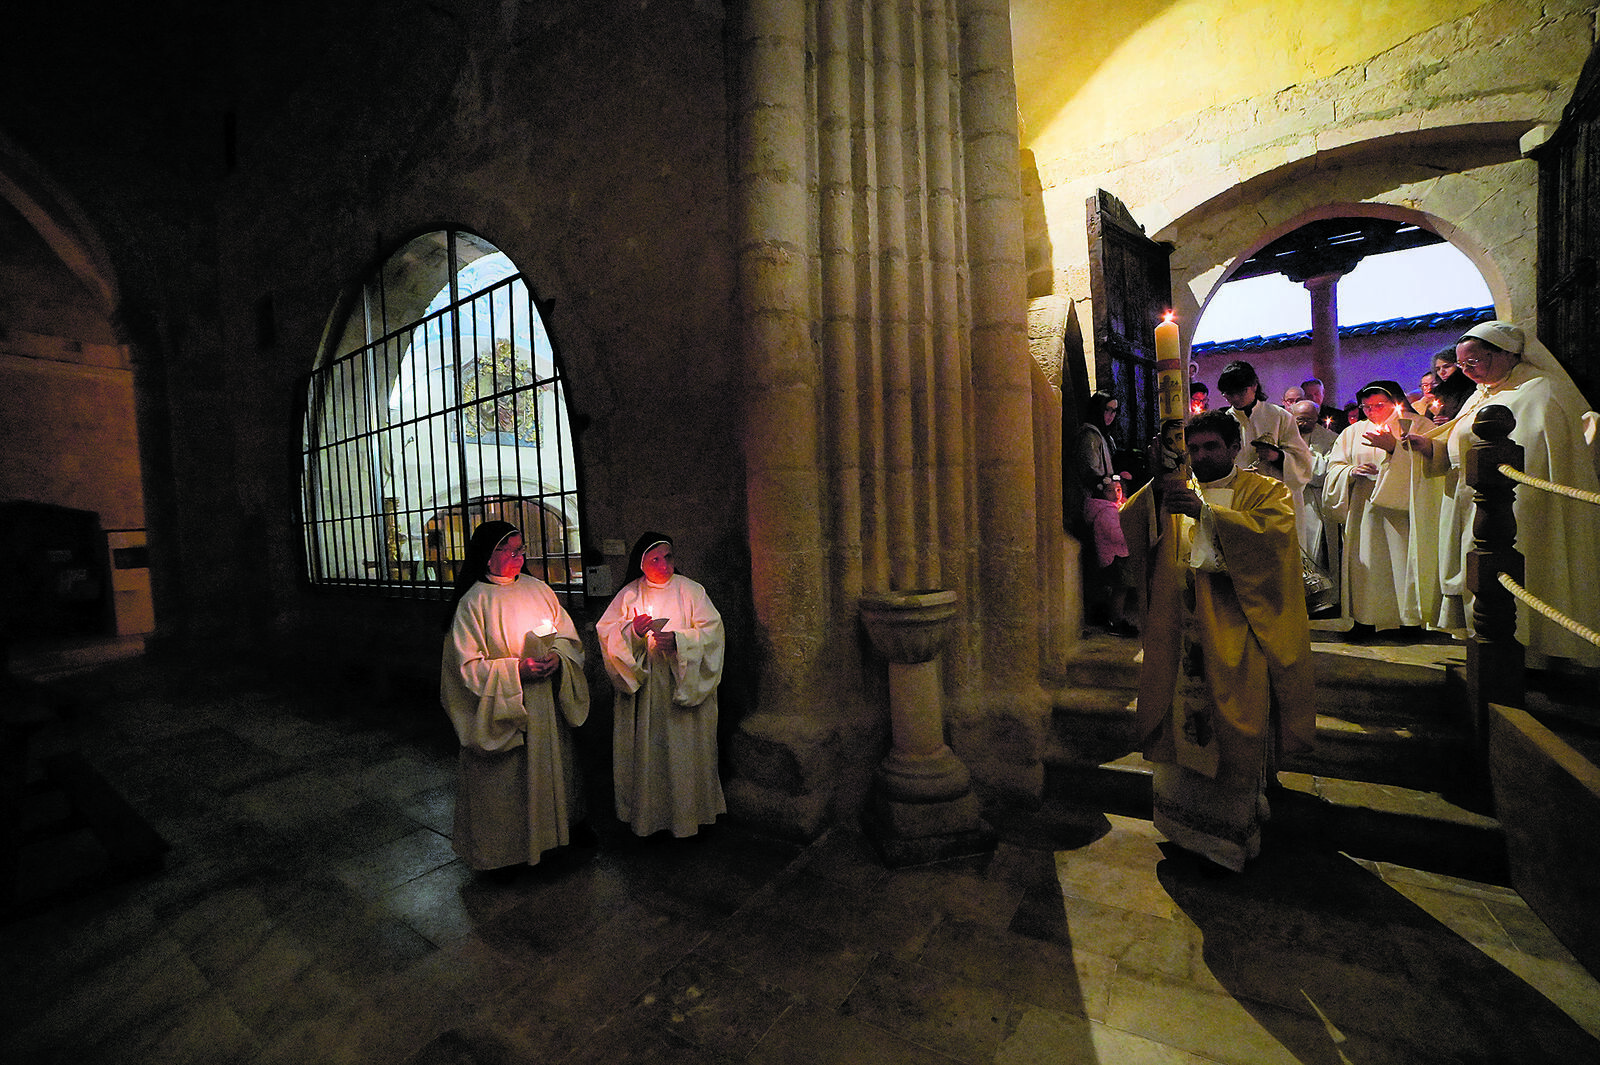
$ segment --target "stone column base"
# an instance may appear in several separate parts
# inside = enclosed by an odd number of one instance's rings
[[[979,817],[980,806],[977,797],[971,793],[951,800],[919,803],[896,801],[875,790],[863,815],[863,828],[883,861],[891,868],[990,852],[997,842],[996,832]]]

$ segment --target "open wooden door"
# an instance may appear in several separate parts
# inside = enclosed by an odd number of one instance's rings
[[[1591,404],[1600,405],[1600,279],[1600,47],[1590,55],[1555,135],[1534,153],[1540,167],[1538,292],[1538,335],[1566,367]]]
[[[1147,478],[1145,451],[1158,430],[1154,330],[1171,305],[1170,246],[1149,239],[1122,202],[1102,189],[1087,201],[1096,386],[1111,392],[1119,401],[1123,413],[1115,430],[1119,465],[1135,475],[1135,488]]]

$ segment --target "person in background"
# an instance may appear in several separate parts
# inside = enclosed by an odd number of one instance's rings
[[[1189,411],[1191,415],[1202,413],[1209,409],[1209,387],[1202,382],[1194,382],[1191,386],[1191,397]]]
[[[1456,373],[1458,369],[1457,353],[1454,346],[1449,346],[1435,353],[1433,357],[1432,369],[1437,379],[1442,380]]]
[[[1345,406],[1342,417],[1334,426],[1341,431],[1347,426],[1356,424],[1362,420],[1362,411],[1358,402],[1353,401]]]
[[[1302,382],[1301,387],[1305,398],[1319,405],[1319,420],[1337,433],[1347,424],[1340,409],[1328,405],[1325,396],[1324,384],[1320,379],[1313,377]]]
[[[1463,557],[1460,545],[1471,538],[1470,511],[1459,507],[1455,499],[1462,471],[1454,466],[1433,477],[1426,474],[1426,464],[1418,460],[1414,465],[1411,507],[1413,517],[1410,561],[1423,625],[1463,638],[1466,634]],[[1459,372],[1439,376],[1434,390],[1435,408],[1430,420],[1435,427],[1446,425],[1455,419],[1465,402],[1476,393],[1477,385],[1468,375]],[[1420,520],[1425,514],[1430,520]]]
[[[1115,442],[1110,432],[1119,415],[1121,402],[1108,391],[1098,390],[1090,395],[1085,404],[1084,417],[1078,432],[1077,446],[1083,485],[1091,496],[1105,479],[1116,474],[1113,457]]]
[[[1118,477],[1110,477],[1100,484],[1086,502],[1086,519],[1090,528],[1096,566],[1095,579],[1088,592],[1099,600],[1094,605],[1096,616],[1105,618],[1105,627],[1108,634],[1124,637],[1138,636],[1138,629],[1133,619],[1134,589],[1125,571],[1129,551],[1123,531],[1120,518],[1121,486]]]
[[[679,838],[693,836],[727,810],[719,775],[717,694],[724,664],[725,636],[722,620],[702,585],[676,572],[672,538],[649,531],[638,539],[630,554],[625,583],[596,624],[606,668],[615,690],[613,761],[616,813],[640,837],[664,830]]]
[[[1185,430],[1192,480],[1173,473],[1160,481],[1160,520],[1153,543],[1138,550],[1149,558],[1150,588],[1136,719],[1139,748],[1153,765],[1154,824],[1170,841],[1224,870],[1238,871],[1261,850],[1261,827],[1269,813],[1264,787],[1276,779],[1276,764],[1283,752],[1309,749],[1315,736],[1312,657],[1294,512],[1286,484],[1235,464],[1241,445],[1240,426],[1229,412],[1215,411],[1194,417]],[[1184,654],[1186,639],[1195,654]]]
[[[1304,491],[1303,524],[1300,528],[1302,550],[1322,569],[1337,580],[1341,564],[1339,523],[1325,512],[1323,490],[1327,469],[1327,457],[1338,435],[1320,422],[1318,405],[1308,400],[1301,400],[1290,410],[1313,456],[1312,474]]]
[[[1075,493],[1067,504],[1077,507],[1081,524],[1074,532],[1087,547],[1099,535],[1093,524],[1095,514],[1092,505],[1106,485],[1119,486],[1121,477],[1114,464],[1114,443],[1111,433],[1120,409],[1120,402],[1108,391],[1098,390],[1091,394],[1085,404],[1084,419],[1079,429],[1077,444],[1079,478],[1076,484],[1067,486]],[[1103,583],[1104,578],[1121,574],[1108,574],[1102,565],[1095,565],[1093,550],[1085,550],[1081,559],[1085,589],[1086,622],[1093,625],[1110,627],[1117,618],[1111,611],[1117,596],[1117,586]]]
[[[589,712],[589,694],[583,670],[584,652],[573,622],[548,585],[524,571],[523,537],[518,527],[498,520],[481,523],[470,537],[455,588],[455,607],[442,655],[440,696],[461,744],[452,845],[472,869],[485,871],[538,862],[544,852],[569,843],[584,808],[574,766],[570,727],[582,726]]]
[[[1249,362],[1235,361],[1228,364],[1218,378],[1219,389],[1229,401],[1231,413],[1240,424],[1243,443],[1238,457],[1239,467],[1254,469],[1284,482],[1288,488],[1298,524],[1303,510],[1303,489],[1311,477],[1312,460],[1309,448],[1300,433],[1294,418],[1285,409],[1262,399],[1259,377]]]
[[[1461,466],[1477,438],[1472,427],[1480,410],[1493,404],[1506,407],[1516,421],[1510,438],[1523,448],[1526,474],[1588,492],[1600,492],[1595,445],[1584,437],[1589,404],[1549,350],[1514,323],[1496,319],[1467,329],[1454,348],[1460,370],[1478,386],[1451,422],[1405,439],[1426,461],[1427,473],[1438,478]],[[1518,487],[1513,500],[1520,548],[1525,558],[1525,586],[1531,595],[1567,613],[1600,601],[1600,527],[1592,508],[1566,495]],[[1600,649],[1517,600],[1516,634],[1527,649],[1530,668],[1600,667]],[[1457,572],[1464,572],[1475,505],[1472,486],[1462,476],[1445,502],[1440,527],[1453,533],[1451,543],[1440,537],[1441,550],[1454,552]],[[1471,617],[1470,604],[1463,602],[1463,617]],[[1441,586],[1448,595],[1448,569]],[[1456,529],[1462,530],[1458,543],[1452,539]]]
[[[1412,514],[1412,451],[1400,445],[1406,436],[1432,424],[1404,407],[1405,394],[1398,382],[1382,380],[1369,383],[1357,395],[1366,419],[1342,431],[1327,458],[1324,504],[1332,516],[1343,523],[1343,601],[1353,623],[1348,638],[1358,641],[1371,638],[1375,631],[1419,628],[1423,620],[1415,591],[1415,577],[1411,567],[1411,521],[1437,522],[1436,514]]]
[[[1429,370],[1420,377],[1418,391],[1414,394],[1410,404],[1415,414],[1431,419],[1436,406],[1434,391],[1438,378],[1433,371]]]
[[[1436,425],[1444,425],[1455,418],[1468,398],[1472,396],[1477,388],[1477,384],[1464,374],[1450,374],[1439,379],[1434,389],[1433,396],[1435,403],[1430,419]]]
[[[1304,393],[1302,388],[1294,386],[1290,386],[1284,390],[1282,398],[1282,406],[1287,410],[1292,410],[1293,405],[1305,399]]]

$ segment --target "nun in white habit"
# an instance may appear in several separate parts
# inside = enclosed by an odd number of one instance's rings
[[[725,640],[722,619],[701,585],[676,572],[671,537],[646,532],[631,551],[627,582],[598,621],[597,630],[606,667],[615,691],[613,760],[616,813],[641,837],[666,829],[675,837],[692,836],[726,810],[718,767],[717,694],[723,667]]]

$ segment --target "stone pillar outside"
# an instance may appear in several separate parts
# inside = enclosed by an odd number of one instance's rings
[[[1312,375],[1323,382],[1326,402],[1331,406],[1342,406],[1337,401],[1341,394],[1337,378],[1340,346],[1338,327],[1337,282],[1344,275],[1340,272],[1330,272],[1306,279],[1301,283],[1310,292],[1312,328]]]

